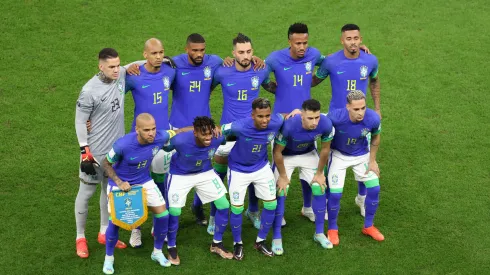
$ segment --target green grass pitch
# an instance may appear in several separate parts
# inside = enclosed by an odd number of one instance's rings
[[[362,220],[354,203],[356,187],[352,174],[348,174],[339,220],[341,245],[331,250],[323,250],[311,239],[315,226],[300,215],[301,193],[297,177],[293,180],[286,208],[287,227],[283,230],[285,255],[268,259],[251,248],[257,231],[244,219],[245,258],[243,262],[221,260],[209,253],[210,236],[195,224],[188,207],[184,209],[178,238],[181,266],[163,269],[149,259],[152,246],[148,221],[143,227],[145,247],[138,249],[116,250],[115,274],[326,274],[485,274],[490,268],[489,208],[490,180],[489,160],[490,136],[489,94],[490,12],[487,1],[421,0],[295,1],[288,0],[252,1],[85,1],[24,0],[20,1],[3,1],[0,19],[0,200],[0,274],[101,274],[105,249],[95,241],[99,225],[98,194],[91,199],[86,234],[89,241],[90,258],[81,260],[75,253],[74,201],[78,188],[77,169],[79,154],[74,128],[75,103],[81,88],[97,71],[97,52],[104,47],[115,47],[119,52],[123,64],[142,59],[143,42],[153,36],[164,41],[165,53],[172,56],[182,53],[187,35],[198,31],[207,39],[207,52],[225,57],[231,55],[233,37],[240,31],[252,38],[256,55],[263,58],[273,51],[287,46],[287,27],[298,20],[309,24],[310,44],[326,55],[340,49],[340,27],[348,22],[360,25],[364,42],[379,59],[383,121],[383,130],[378,158],[381,170],[381,200],[375,222],[386,237],[385,243],[377,243],[361,234]],[[327,107],[330,97],[329,83],[323,83],[311,91]],[[220,117],[222,99],[218,90],[213,93],[211,104],[214,118]],[[126,106],[126,122],[129,129],[133,106],[130,95]],[[224,235],[226,247],[232,248],[231,232]],[[130,232],[120,231],[121,239],[128,241]]]

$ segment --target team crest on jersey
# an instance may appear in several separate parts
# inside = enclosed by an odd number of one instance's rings
[[[310,74],[312,71],[312,63],[313,62],[309,61],[305,63],[305,66],[306,74]]]
[[[259,85],[259,77],[257,76],[255,76],[251,78],[252,90],[254,90],[258,89]]]
[[[360,80],[365,80],[367,78],[368,72],[368,67],[364,65],[360,67]]]
[[[362,128],[361,135],[362,137],[366,137],[369,133],[370,132],[368,128],[364,128],[363,130]]]
[[[156,145],[152,150],[152,155],[154,156],[158,153],[159,149],[158,145],[157,147]]]
[[[121,95],[122,94],[124,93],[124,83],[118,81],[117,85]]]
[[[164,76],[163,81],[164,86],[164,90],[169,90],[170,86],[170,81],[168,76]]]
[[[208,151],[208,159],[212,159],[214,155],[216,150],[214,148]]]
[[[175,192],[172,196],[172,201],[175,203],[177,203],[179,199],[179,195],[176,193]]]
[[[206,66],[203,71],[204,71],[204,80],[210,80],[211,78],[211,68],[208,66]]]
[[[270,143],[273,139],[274,139],[275,135],[274,131],[273,133],[272,131],[270,134],[269,132],[268,138],[267,138]]]
[[[236,201],[240,200],[239,199],[239,193],[240,192],[237,191],[233,192],[233,199]]]
[[[337,174],[333,174],[332,179],[332,183],[333,185],[337,185],[338,183],[338,175]]]

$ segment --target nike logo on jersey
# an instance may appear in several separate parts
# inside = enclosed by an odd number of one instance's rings
[[[247,138],[244,140],[249,141],[253,140],[251,139],[253,138]]]
[[[103,102],[109,97],[104,97],[106,98],[101,99],[101,102]]]
[[[190,157],[194,155],[191,154],[185,154],[185,157]]]
[[[339,129],[339,133],[344,134],[347,132],[340,130]]]
[[[152,85],[143,85],[142,88],[144,89],[151,86]]]
[[[182,72],[181,75],[185,76],[183,75],[187,75],[191,72]]]
[[[236,83],[227,83],[227,85],[228,87],[236,85]]]
[[[130,157],[130,160],[134,160],[135,159],[139,157]]]
[[[285,72],[286,71],[292,68],[293,67],[285,67],[283,68]]]
[[[337,71],[338,76],[339,75],[344,73],[346,71]]]

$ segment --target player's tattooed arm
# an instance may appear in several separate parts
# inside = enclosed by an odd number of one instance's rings
[[[108,160],[106,157],[103,162],[103,167],[108,177],[112,179],[122,191],[126,192],[131,190],[131,187],[129,183],[127,182],[123,182],[117,175],[112,165]]]
[[[376,113],[381,117],[380,104],[380,86],[379,77],[377,76],[374,78],[370,78],[370,84],[369,82],[370,87],[371,95],[373,99]]]
[[[276,142],[274,145],[273,151],[273,155],[274,163],[275,164],[278,171],[279,175],[277,182],[277,190],[279,194],[282,190],[283,191],[286,196],[287,187],[289,184],[289,180],[287,176],[286,171],[284,164],[284,160],[283,155],[282,153],[285,147],[285,146],[280,144]]]
[[[274,81],[270,81],[267,83],[263,83],[261,86],[267,91],[273,94],[275,94],[277,86],[277,83]]]
[[[315,75],[314,74],[312,79],[311,86],[312,87],[314,87],[321,83],[324,79],[322,79],[318,77]]]
[[[370,157],[368,167],[366,174],[370,172],[368,171],[373,171],[378,177],[379,179],[380,175],[380,171],[376,160],[376,155],[379,148],[380,140],[380,135],[378,134],[372,134],[370,146]]]

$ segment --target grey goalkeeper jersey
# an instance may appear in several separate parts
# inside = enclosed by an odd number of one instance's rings
[[[104,155],[110,151],[114,142],[119,138],[123,136],[125,132],[124,121],[124,109],[125,81],[126,71],[124,67],[120,67],[120,73],[118,79],[109,83],[102,82],[97,74],[85,84],[78,98],[76,106],[75,125],[77,132],[77,137],[80,144],[87,143],[93,155]],[[88,135],[85,126],[86,120],[90,120],[92,129]]]

